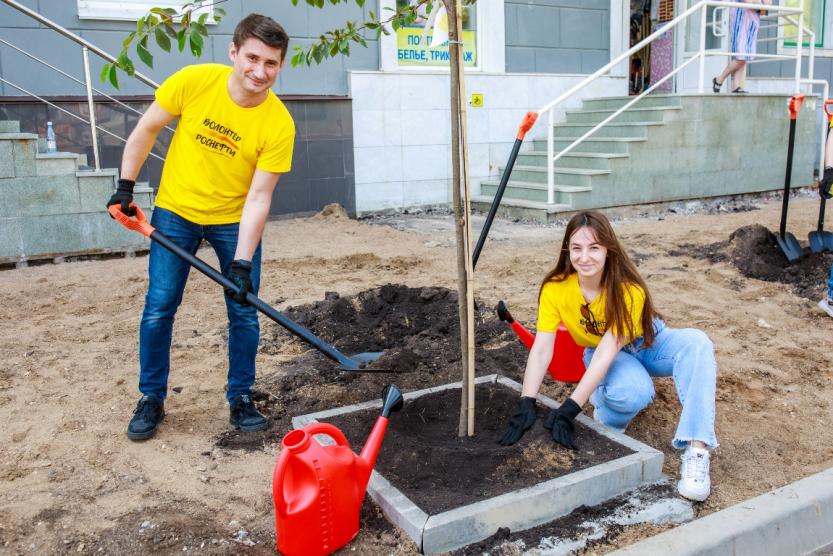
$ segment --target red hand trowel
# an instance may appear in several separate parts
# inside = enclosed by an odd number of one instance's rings
[[[328,423],[312,423],[300,429],[292,430],[283,438],[273,477],[273,496],[276,516],[277,548],[285,556],[325,556],[348,544],[359,531],[359,516],[366,489],[387,427],[389,414],[400,409],[404,399],[395,385],[388,385],[383,392],[383,408],[360,454],[353,453],[345,436],[337,427]],[[332,438],[336,444],[323,446],[311,437],[320,433]]]
[[[566,327],[562,324],[557,329],[555,340],[553,357],[548,368],[548,372],[554,380],[567,383],[578,383],[586,371],[583,360],[584,348],[576,344]],[[512,317],[503,301],[499,301],[497,308],[498,315],[501,320],[508,323],[523,344],[530,349],[536,336]]]

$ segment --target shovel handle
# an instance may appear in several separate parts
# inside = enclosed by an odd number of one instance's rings
[[[108,212],[113,218],[127,229],[138,232],[149,238],[155,229],[147,220],[141,208],[133,203],[130,203],[130,207],[134,208],[135,212],[135,220],[123,213],[119,204],[115,204],[108,207]]]
[[[538,113],[532,111],[528,111],[525,115],[519,127],[518,132],[516,139],[523,141],[527,132],[533,127],[538,117]]]
[[[790,116],[791,120],[796,120],[799,111],[804,101],[805,95],[800,94],[792,96],[789,102],[789,108]]]
[[[828,117],[828,123],[833,122],[833,113],[831,113],[830,108],[828,107],[833,106],[833,99],[827,99],[829,100],[825,100],[823,105],[824,111]]]

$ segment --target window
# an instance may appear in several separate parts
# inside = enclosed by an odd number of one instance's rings
[[[429,22],[430,14],[424,12],[421,7],[420,16],[413,25],[401,28],[396,31],[396,39],[397,45],[396,58],[398,67],[449,67],[449,52],[447,43],[436,46],[432,44],[435,32],[439,37],[447,32],[447,18],[443,18],[444,11],[440,13],[433,29],[425,30],[425,26]],[[463,30],[463,62],[465,67],[479,67],[477,31],[477,15],[476,6],[463,6],[462,24]],[[413,3],[415,0],[396,0],[397,7],[401,8]],[[442,2],[435,2],[434,9],[438,9],[442,6]]]
[[[179,11],[186,2],[185,0],[77,0],[79,19],[126,20],[134,21],[147,14],[152,7],[171,8]],[[213,7],[209,5],[195,10],[195,14],[209,13],[206,24],[213,24]],[[193,2],[197,5],[201,2]]]
[[[723,48],[721,38],[718,33],[725,34],[728,23],[722,25],[721,18],[725,15],[728,19],[728,14],[723,7],[707,6],[705,50],[715,50]],[[685,36],[685,52],[698,52],[700,48],[700,21],[698,12],[694,17],[690,17],[686,22],[685,27],[686,31]],[[688,0],[687,4],[684,8],[688,9],[700,0]]]
[[[804,0],[804,28],[809,30],[815,33],[815,47],[824,47],[825,31],[824,20],[825,22],[825,0]],[[796,39],[798,31],[798,26],[788,23],[784,25],[784,46],[793,47],[796,45]],[[786,0],[786,5],[790,7],[799,7],[799,0]],[[808,39],[804,39],[802,42],[803,47],[809,47]]]

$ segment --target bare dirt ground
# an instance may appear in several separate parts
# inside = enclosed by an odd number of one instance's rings
[[[0,451],[0,552],[15,554],[275,553],[271,477],[280,439],[288,430],[289,412],[344,404],[361,385],[380,379],[367,376],[295,385],[293,407],[269,410],[280,417],[255,450],[238,448],[228,430],[228,411],[223,394],[226,373],[225,310],[218,286],[194,272],[176,321],[167,416],[154,440],[130,443],[124,432],[137,398],[137,330],[146,284],[146,257],[32,266],[0,272]],[[713,495],[695,510],[704,515],[833,466],[833,321],[814,306],[823,293],[823,277],[815,290],[745,277],[731,260],[730,234],[741,227],[759,224],[776,231],[781,203],[775,200],[749,206],[670,211],[635,210],[614,225],[636,260],[670,326],[703,328],[715,343],[718,361],[717,431],[721,446],[713,453]],[[330,291],[347,297],[386,284],[456,289],[454,236],[449,215],[421,215],[358,221],[322,213],[316,217],[269,222],[265,237],[262,297],[280,309],[318,302]],[[498,222],[485,248],[475,275],[476,296],[491,306],[505,298],[519,321],[534,323],[538,282],[554,260],[564,227]],[[656,401],[629,426],[628,434],[666,452],[665,473],[676,479],[680,456],[669,447],[679,410],[672,382],[658,380]],[[414,555],[417,547],[366,502],[361,533],[343,553]],[[272,384],[308,347],[287,337],[281,342],[264,342],[259,357],[259,384]],[[816,224],[818,197],[799,197],[790,202],[790,228],[803,243]],[[600,554],[657,532],[662,527],[638,526],[621,530],[591,550]],[[263,338],[275,338],[277,326],[262,317]],[[543,392],[559,398],[563,390],[549,382]],[[210,249],[198,254],[216,265]]]

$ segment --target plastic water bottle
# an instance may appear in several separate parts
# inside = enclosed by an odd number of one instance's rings
[[[57,153],[57,147],[56,136],[53,128],[53,124],[50,120],[47,123],[47,153]]]

